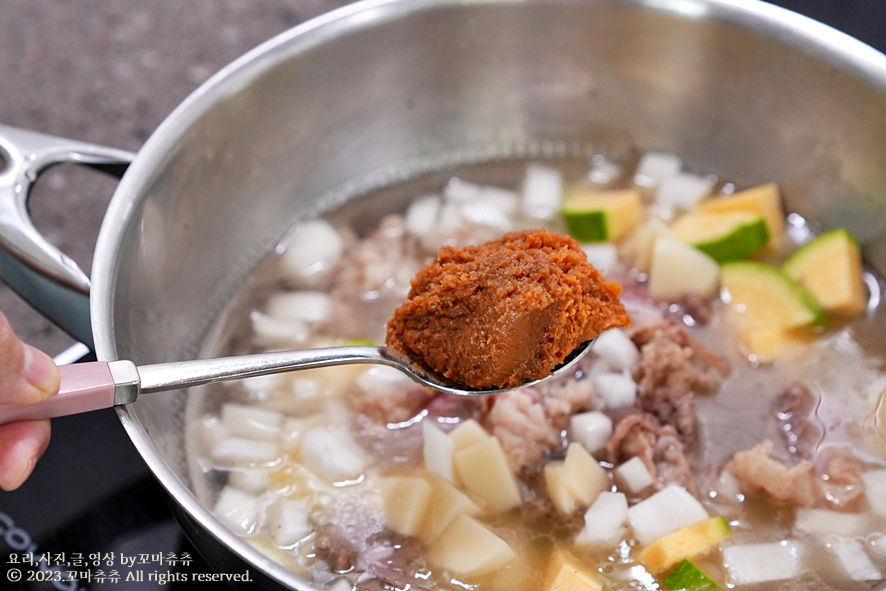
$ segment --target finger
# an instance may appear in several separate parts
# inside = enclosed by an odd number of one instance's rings
[[[6,491],[11,491],[17,488],[26,480],[33,470],[37,461],[44,453],[49,443],[50,437],[50,421],[45,419],[40,421],[24,421],[0,426],[0,488]]]
[[[6,318],[0,313],[0,403],[27,404],[42,401],[58,391],[59,383],[58,369],[50,357],[41,351],[22,343],[16,336]]]

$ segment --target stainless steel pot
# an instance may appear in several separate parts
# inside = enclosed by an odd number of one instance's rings
[[[489,0],[367,0],[324,15],[276,37],[229,65],[194,92],[151,136],[123,176],[104,219],[95,255],[90,303],[91,332],[84,304],[89,281],[32,229],[26,215],[27,186],[46,164],[70,160],[122,170],[131,154],[0,127],[0,151],[6,164],[0,178],[0,272],[3,278],[82,341],[93,337],[99,359],[153,363],[194,357],[219,314],[259,258],[271,250],[294,220],[337,206],[350,197],[422,172],[459,163],[528,155],[557,155],[588,144],[621,149],[631,146],[677,152],[692,166],[747,185],[775,180],[781,185],[788,208],[825,226],[846,225],[861,239],[869,262],[886,273],[886,55],[825,26],[773,6],[750,0]],[[171,495],[184,528],[207,559],[222,572],[239,572],[248,564],[262,580],[251,585],[311,589],[308,583],[279,567],[222,526],[192,495],[183,442],[184,391],[146,398],[119,411],[121,421],[148,465]]]

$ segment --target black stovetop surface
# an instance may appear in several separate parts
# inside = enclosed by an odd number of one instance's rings
[[[108,410],[54,420],[52,443],[29,481],[14,493],[0,493],[0,589],[36,591],[62,590],[75,591],[110,589],[158,589],[226,588],[222,583],[180,583],[173,579],[212,571],[186,539],[169,511],[167,498],[128,439],[114,411]],[[863,40],[886,52],[886,0],[784,0],[775,3],[816,18]],[[48,559],[60,574],[43,570],[28,563],[28,557]],[[32,579],[58,579],[69,570],[82,576],[80,581],[28,580],[30,572]],[[16,572],[23,574],[20,581],[13,580]]]

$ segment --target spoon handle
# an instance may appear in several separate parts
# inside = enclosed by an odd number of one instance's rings
[[[350,346],[276,352],[209,359],[204,359],[137,366],[132,361],[93,362],[60,366],[61,382],[58,394],[36,404],[0,404],[0,425],[20,421],[60,417],[135,402],[141,393],[159,392],[222,381],[238,379],[294,370],[358,363],[378,363],[397,366],[396,362],[386,356],[384,347],[366,346]]]

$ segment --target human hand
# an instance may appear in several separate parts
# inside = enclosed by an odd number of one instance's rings
[[[58,392],[60,379],[58,368],[48,355],[19,341],[6,317],[0,312],[0,403],[30,404],[42,401]],[[0,426],[0,488],[7,491],[15,490],[27,479],[48,445],[50,437],[50,420],[18,422]]]

